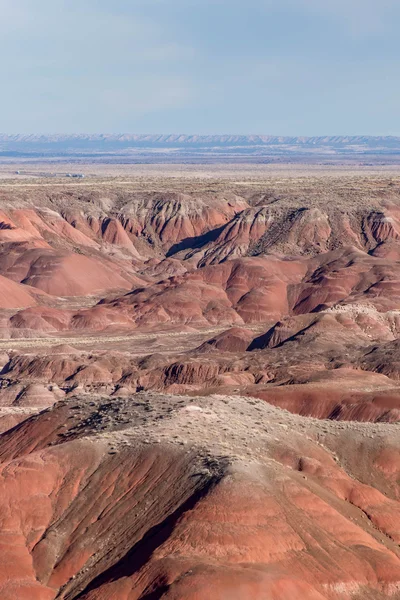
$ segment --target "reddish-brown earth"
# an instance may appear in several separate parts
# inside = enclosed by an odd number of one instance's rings
[[[400,326],[400,237],[400,185],[396,178],[335,178],[318,179],[276,180],[249,184],[189,182],[143,185],[93,184],[87,187],[10,187],[1,193],[0,266],[2,285],[0,326],[6,351],[15,346],[18,353],[3,370],[2,402],[14,404],[26,384],[57,385],[67,394],[78,385],[91,393],[101,386],[111,393],[148,389],[191,392],[221,389],[256,394],[303,414],[344,418],[397,419],[397,339]],[[25,355],[17,340],[100,335],[132,336],[132,346],[72,355]],[[153,343],[135,345],[136,333],[158,336],[160,331],[187,332],[214,329],[200,344],[164,345],[161,355]],[[383,385],[379,377],[368,383],[364,377],[336,378],[336,369],[350,369],[355,373],[375,372],[388,376]],[[319,385],[333,390],[322,400]],[[153,348],[157,351],[152,359],[142,360]],[[325,373],[327,378],[322,385],[316,380]],[[291,383],[290,394],[283,389]]]
[[[1,539],[0,590],[3,600],[62,599],[124,600],[158,598],[190,599],[269,598],[276,600],[327,600],[400,598],[399,501],[400,439],[395,425],[343,424],[302,418],[269,406],[265,402],[232,396],[188,397],[140,394],[125,400],[93,396],[73,398],[30,418],[0,438]]]
[[[0,187],[0,600],[156,600],[250,600],[367,600],[400,599],[400,433],[400,178],[388,176],[325,176],[260,181],[183,180],[91,181],[69,185],[35,184]]]
[[[218,390],[256,394],[295,411],[314,416],[395,420],[397,413],[397,339],[400,327],[400,184],[396,178],[320,178],[241,183],[174,182],[130,185],[94,184],[84,187],[11,187],[1,192],[0,271],[2,278],[0,329],[5,340],[2,349],[18,351],[3,370],[2,402],[14,404],[27,383],[59,386],[67,394],[78,385],[91,393],[99,386],[111,393],[151,389],[184,392]],[[102,351],[58,354],[23,352],[24,340],[52,338],[66,341],[99,335],[132,337],[132,344],[115,345]],[[193,342],[163,344],[161,354],[152,340],[160,331],[193,334]],[[366,370],[386,375],[385,384],[377,377],[369,382],[362,375]],[[336,369],[350,369],[355,375],[344,381]],[[149,344],[142,342],[135,348],[136,334],[148,335]],[[196,345],[196,331],[213,330]],[[322,399],[319,386],[332,390]],[[323,385],[317,381],[326,372]],[[284,390],[291,383],[290,394]]]

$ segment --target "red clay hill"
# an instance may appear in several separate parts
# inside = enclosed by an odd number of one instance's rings
[[[398,598],[400,576],[399,491],[400,446],[396,425],[345,424],[304,419],[269,406],[263,401],[231,396],[191,397],[140,394],[128,399],[113,399],[96,396],[74,397],[30,418],[0,438],[1,539],[0,590],[2,600],[109,599],[126,600],[156,598],[190,599],[269,598],[276,600],[334,600]]]
[[[87,180],[69,185],[41,183],[0,186],[0,600],[266,600],[400,600],[400,382],[400,177],[356,174],[287,177],[282,176],[242,181],[213,179]]]

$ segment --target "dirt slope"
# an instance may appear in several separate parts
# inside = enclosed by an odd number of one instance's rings
[[[166,180],[91,183],[0,187],[0,600],[266,600],[400,600],[400,374],[400,179],[396,177],[299,177],[288,180],[284,176],[266,181]]]
[[[283,599],[397,598],[400,578],[398,483],[400,448],[396,426],[325,423],[297,417],[273,408],[262,401],[236,397],[191,398],[142,394],[128,399],[74,398],[27,420],[0,437],[2,524],[3,551],[0,566],[1,598],[69,598],[124,599],[157,597],[183,599],[247,597]]]

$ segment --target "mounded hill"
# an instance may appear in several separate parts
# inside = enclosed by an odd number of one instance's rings
[[[0,587],[3,600],[15,599],[146,599],[150,598],[221,599],[228,597],[251,598],[330,600],[397,598],[400,575],[400,555],[398,547],[398,501],[399,439],[396,426],[325,423],[296,417],[258,400],[219,396],[204,398],[142,394],[129,399],[73,398],[24,421],[13,430],[0,437],[2,526],[3,553],[0,568]]]
[[[0,188],[0,452],[0,598],[6,600],[232,600],[400,600],[400,436],[399,338],[400,324],[400,178],[389,176],[369,177],[277,178],[266,181],[236,181],[236,173],[230,182],[214,180],[90,181]]]

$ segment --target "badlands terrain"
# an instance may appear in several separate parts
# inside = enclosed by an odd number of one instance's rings
[[[86,178],[75,181],[43,176],[36,166],[31,175],[10,177],[2,165],[0,189],[0,545],[0,600],[158,600],[367,600],[400,599],[400,176],[388,169],[254,169],[231,168],[222,175],[215,169],[156,170],[151,167],[133,175],[129,171],[95,176],[85,167]]]

